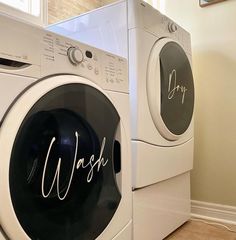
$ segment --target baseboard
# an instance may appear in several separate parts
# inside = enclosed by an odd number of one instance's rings
[[[218,204],[206,202],[192,200],[191,203],[191,217],[194,218],[199,218],[213,221],[220,222],[228,224],[232,224],[236,225],[236,207],[232,206]]]

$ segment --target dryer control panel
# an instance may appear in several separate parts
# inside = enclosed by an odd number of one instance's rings
[[[142,13],[142,14],[136,16],[137,20],[138,19],[142,16],[141,23],[142,21],[142,28],[158,37],[158,38],[167,37],[176,41],[185,49],[185,51],[191,54],[190,38],[190,34],[168,17],[164,15],[156,9],[151,6],[148,4],[142,1],[142,2],[139,6]]]
[[[46,76],[54,74],[75,74],[86,78],[92,81],[97,84],[104,89],[108,90],[124,92],[128,92],[129,85],[128,82],[128,76],[127,61],[123,58],[95,48],[79,42],[64,37],[50,32],[44,31],[42,38],[42,48],[41,59],[42,75]]]

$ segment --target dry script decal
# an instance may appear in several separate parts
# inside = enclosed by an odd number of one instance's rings
[[[79,170],[80,169],[89,169],[89,171],[87,177],[87,181],[88,183],[92,181],[94,175],[94,171],[99,172],[101,169],[101,167],[105,167],[108,162],[108,158],[106,161],[102,155],[105,147],[106,139],[104,136],[101,146],[101,148],[100,152],[99,157],[96,161],[94,155],[91,155],[89,162],[86,165],[84,157],[78,160],[77,161],[76,157],[79,150],[79,136],[78,132],[75,132],[76,143],[75,148],[73,165],[68,185],[66,191],[63,196],[61,196],[60,191],[60,175],[61,163],[62,159],[60,157],[58,160],[57,166],[56,168],[54,177],[50,188],[48,192],[46,194],[44,185],[46,176],[45,176],[51,150],[56,140],[55,136],[52,139],[49,146],[45,161],[42,178],[41,187],[42,196],[45,198],[48,198],[55,184],[56,184],[57,193],[57,197],[61,200],[64,200],[68,194],[68,193],[70,189],[75,169]]]
[[[187,89],[185,86],[177,85],[177,73],[175,69],[173,69],[171,73],[169,75],[168,93],[168,98],[169,100],[174,98],[175,94],[180,91],[182,94],[182,104],[184,104],[185,98],[185,96]]]

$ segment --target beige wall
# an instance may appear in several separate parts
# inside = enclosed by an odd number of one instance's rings
[[[181,5],[179,0],[165,0],[166,6],[166,14],[170,16],[192,33],[193,57],[193,67],[195,78],[196,97],[195,120],[195,142],[194,169],[192,173],[192,199],[203,201],[236,206],[236,0],[230,0],[203,8],[198,7],[198,0],[181,0]]]
[[[110,3],[114,2],[116,0],[48,0],[48,23],[50,24],[69,18],[86,12],[97,8]]]
[[[146,2],[152,5],[153,3],[153,1],[151,0],[143,0]]]

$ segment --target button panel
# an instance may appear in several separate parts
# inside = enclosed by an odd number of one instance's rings
[[[126,61],[126,60],[120,57],[107,53],[106,53],[104,57],[105,68],[104,69],[104,81],[106,85],[106,87],[112,90],[123,89],[127,89],[128,92],[128,82],[127,78],[128,72]]]
[[[123,58],[86,45],[82,43],[75,41],[69,39],[50,32],[46,32],[43,37],[42,55],[42,64],[47,66],[42,68],[44,72],[42,74],[46,76],[50,74],[75,74],[86,78],[96,83],[101,87],[108,90],[120,91],[124,92],[128,92],[128,78],[127,61]]]
[[[168,37],[176,41],[184,48],[186,52],[190,53],[191,52],[191,48],[189,44],[191,42],[190,39],[190,34],[181,27],[175,23],[165,15],[162,15],[161,19],[161,23],[160,30],[161,31],[160,35],[163,36]]]
[[[125,79],[124,78],[124,73],[123,71],[125,63],[123,59],[121,58],[115,59],[118,57],[113,55],[109,54],[106,54],[105,72],[105,79],[107,83],[114,83],[118,84],[122,83]]]
[[[186,52],[191,53],[190,40],[190,34],[172,20],[166,16],[154,9],[151,10],[147,8],[142,8],[142,11],[144,11],[143,18],[145,29],[153,34],[158,38],[160,38],[167,37],[176,41],[183,47]]]

